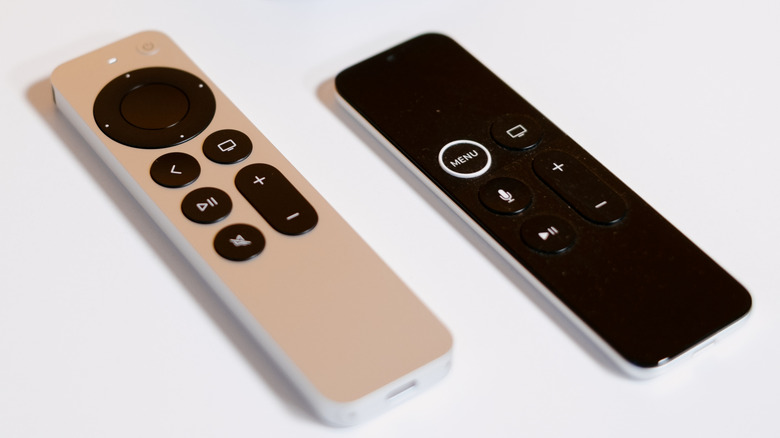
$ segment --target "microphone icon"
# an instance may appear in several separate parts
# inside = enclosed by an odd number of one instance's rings
[[[512,194],[502,189],[499,189],[498,192],[500,198],[508,203],[510,203],[514,201],[515,200],[512,195]]]

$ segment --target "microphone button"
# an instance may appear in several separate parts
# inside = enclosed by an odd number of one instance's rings
[[[530,206],[532,199],[532,195],[531,191],[525,183],[516,179],[507,177],[501,177],[490,180],[479,189],[479,198],[481,202],[486,208],[495,213],[508,215],[520,213]]]

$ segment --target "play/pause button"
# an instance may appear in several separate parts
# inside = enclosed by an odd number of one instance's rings
[[[198,223],[207,224],[217,222],[228,216],[232,209],[232,203],[230,198],[224,191],[211,187],[202,187],[191,192],[182,200],[181,209],[184,215],[189,219]]]
[[[551,254],[563,252],[572,246],[575,241],[575,232],[572,226],[565,220],[556,216],[548,215],[542,215],[529,218],[521,227],[520,233],[523,240],[528,246],[538,251]]]

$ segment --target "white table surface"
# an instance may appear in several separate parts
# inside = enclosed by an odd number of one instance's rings
[[[780,436],[780,293],[780,174],[780,3],[774,1],[590,2],[421,0],[149,1],[118,2],[73,0],[65,2],[5,1],[0,8],[0,124],[3,133],[0,184],[0,437],[268,437],[369,436],[373,437]],[[449,327],[456,341],[453,370],[437,387],[363,426],[335,430],[316,421],[262,353],[257,350],[197,276],[53,106],[47,77],[56,65],[134,32],[157,29],[169,34],[272,141]],[[740,330],[668,374],[649,381],[634,381],[617,373],[533,292],[526,290],[496,255],[335,104],[333,78],[342,68],[425,31],[440,31],[454,37],[639,193],[745,285],[755,298],[753,316]]]

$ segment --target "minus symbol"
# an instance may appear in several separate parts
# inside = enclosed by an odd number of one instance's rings
[[[597,209],[602,207],[607,204],[607,201],[604,201],[600,203],[595,206],[596,209],[597,207]]]
[[[286,218],[288,221],[297,217],[301,214],[297,212],[291,215]]]

